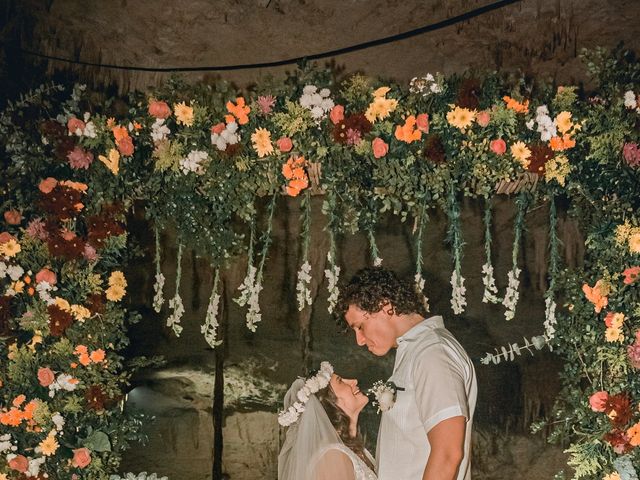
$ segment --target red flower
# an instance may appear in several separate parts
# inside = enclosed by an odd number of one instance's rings
[[[424,154],[427,159],[437,164],[444,163],[446,160],[446,153],[443,144],[439,135],[434,134],[428,136],[425,142],[424,149]]]
[[[610,443],[613,449],[617,454],[621,454],[629,452],[633,448],[629,443],[629,439],[624,431],[621,431],[616,429],[604,435],[603,439],[609,443]]]
[[[361,138],[364,134],[368,133],[372,130],[372,125],[362,112],[361,113],[353,114],[346,117],[335,125],[333,132],[333,138],[337,143],[346,144],[353,141],[356,135]]]
[[[49,314],[49,323],[50,331],[51,335],[58,337],[62,336],[65,332],[71,325],[73,322],[73,318],[71,314],[64,311],[56,305],[50,305],[46,308]]]
[[[148,112],[150,116],[157,118],[164,119],[168,118],[171,114],[171,110],[169,106],[166,102],[154,100],[149,104],[148,108]]]
[[[4,212],[4,218],[6,222],[10,225],[19,225],[22,220],[22,216],[21,214],[18,210],[12,209]]]
[[[87,408],[97,411],[101,411],[105,409],[105,403],[108,399],[104,393],[99,385],[92,385],[85,393],[85,398],[87,402]]]
[[[11,307],[10,303],[12,298],[11,296],[0,296],[0,334],[3,335],[8,333],[10,329],[9,326],[9,321],[11,318]]]
[[[554,151],[546,144],[534,144],[530,145],[531,155],[529,158],[530,161],[527,170],[532,173],[536,173],[544,176],[546,163],[554,157]]]
[[[634,266],[636,267],[632,267],[625,269],[622,273],[622,274],[625,278],[624,277],[623,283],[627,285],[631,284],[637,280],[640,276],[640,266]]]
[[[609,396],[605,404],[605,412],[609,418],[613,426],[617,428],[621,428],[627,425],[632,415],[630,399],[626,393],[623,393]]]
[[[506,144],[504,140],[500,139],[497,139],[490,142],[490,149],[495,153],[498,155],[503,155],[506,151]]]

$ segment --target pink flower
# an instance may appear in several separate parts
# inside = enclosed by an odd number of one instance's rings
[[[26,229],[26,234],[32,238],[36,239],[45,240],[48,238],[48,234],[46,230],[44,221],[40,218],[36,218],[29,223]]]
[[[607,402],[609,397],[607,391],[599,391],[591,395],[589,399],[589,403],[591,408],[594,412],[604,412],[606,407]]]
[[[7,232],[3,232],[1,233],[0,234],[0,245],[6,243],[11,240],[16,240],[16,238],[14,236]]]
[[[78,129],[79,130],[81,135],[83,130],[84,131],[86,124],[81,120],[77,118],[73,117],[68,120],[67,127],[70,134],[77,134]]]
[[[330,113],[330,118],[331,120],[334,125],[340,123],[344,118],[344,106],[340,105],[335,105],[332,109]]]
[[[149,103],[148,110],[149,115],[160,119],[164,119],[168,118],[171,114],[171,110],[169,106],[166,102],[155,100]]]
[[[89,244],[85,244],[83,255],[84,258],[89,261],[94,261],[98,259],[98,256],[95,248]]]
[[[37,375],[39,382],[43,387],[47,387],[53,383],[55,379],[55,374],[50,368],[46,367],[44,368],[39,368]]]
[[[131,156],[134,152],[134,148],[132,138],[128,136],[118,141],[116,143],[117,148],[121,155],[126,156]]]
[[[70,166],[75,169],[79,169],[81,168],[88,169],[92,162],[94,158],[92,153],[84,151],[81,147],[77,146],[67,155]]]
[[[13,459],[8,462],[8,466],[12,469],[23,473],[27,472],[29,464],[27,458],[22,455],[16,455]]]
[[[74,449],[73,451],[74,457],[73,455],[72,465],[79,468],[83,468],[87,466],[91,463],[91,458],[89,449],[82,447],[84,448]]]
[[[56,284],[57,280],[56,274],[50,270],[46,268],[42,268],[36,275],[35,280],[36,278],[36,283],[46,282],[52,285]]]
[[[424,113],[426,114],[419,114],[416,118],[416,128],[424,133],[428,133],[429,131],[429,118],[428,114]]]
[[[211,132],[214,134],[218,134],[222,133],[225,129],[226,127],[225,123],[221,122],[211,127]]]
[[[373,140],[372,144],[373,152],[375,158],[380,158],[384,157],[387,153],[389,148],[388,144],[378,137]]]
[[[40,182],[39,187],[38,187],[41,192],[45,194],[47,194],[51,192],[56,186],[58,182],[55,178],[49,177]]]
[[[490,142],[490,149],[495,153],[498,155],[503,155],[506,151],[506,144],[504,140],[500,139],[497,139]]]
[[[292,140],[288,137],[282,137],[276,141],[276,143],[281,152],[285,153],[291,151],[293,144],[292,145]]]
[[[636,338],[636,342],[628,346],[627,347],[627,352],[630,364],[636,369],[640,369],[640,343],[638,342],[638,338]],[[640,330],[636,332],[636,337],[640,334]]]
[[[631,284],[637,280],[640,276],[640,266],[634,266],[636,267],[631,267],[624,270],[622,273],[625,277],[623,281],[623,283],[627,285]]]
[[[265,96],[259,96],[256,101],[261,114],[266,115],[270,114],[274,106],[276,101],[274,97],[270,95]]]
[[[19,225],[22,220],[22,216],[21,214],[18,210],[12,209],[4,212],[4,218],[7,224],[12,225]]]
[[[623,148],[623,156],[625,160],[630,167],[640,167],[640,150],[637,143],[626,143]]]
[[[362,138],[361,137],[361,133],[359,130],[350,128],[345,132],[346,136],[346,141],[347,145],[355,145],[359,144]]]
[[[69,241],[70,241],[76,238],[77,236],[75,233],[65,228],[61,230],[61,236],[64,240]]]
[[[482,127],[486,127],[489,123],[491,118],[489,112],[485,110],[480,112],[476,115],[476,120],[478,124]]]

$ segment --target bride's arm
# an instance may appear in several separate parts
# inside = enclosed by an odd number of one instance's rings
[[[342,451],[335,449],[330,449],[318,461],[314,469],[313,480],[355,480],[355,473],[353,464],[350,458]]]

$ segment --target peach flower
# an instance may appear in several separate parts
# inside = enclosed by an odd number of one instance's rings
[[[429,131],[429,118],[428,114],[424,113],[426,114],[419,114],[416,118],[416,128],[424,133],[428,133]]]
[[[4,218],[6,222],[10,225],[17,225],[21,223],[22,217],[21,213],[18,210],[12,209],[4,212]]]
[[[211,127],[211,132],[214,134],[220,134],[225,130],[225,126],[226,127],[224,122],[219,122],[219,123]]]
[[[49,177],[40,182],[39,187],[38,187],[41,192],[45,194],[47,194],[51,192],[56,186],[58,182],[55,178]]]
[[[12,240],[16,240],[14,236],[7,232],[4,232],[0,233],[0,245],[8,242]]]
[[[78,130],[79,130],[81,134],[84,130],[86,126],[84,122],[77,118],[73,117],[69,119],[67,124],[68,130],[70,134],[76,134]]]
[[[344,118],[344,106],[340,105],[335,105],[332,109],[330,113],[330,118],[333,124],[337,124],[341,122]]]
[[[53,383],[55,379],[55,374],[50,368],[46,367],[47,368],[39,368],[37,375],[39,382],[43,387],[47,387]]]
[[[505,154],[506,150],[506,144],[504,140],[501,139],[497,139],[490,142],[490,149],[495,153],[499,155]]]
[[[276,143],[281,152],[285,153],[291,151],[293,144],[292,145],[292,140],[288,137],[282,137],[276,141]]]
[[[36,283],[46,282],[54,286],[57,282],[57,277],[55,273],[50,270],[46,268],[42,268],[36,275],[35,280],[36,278]]]
[[[482,127],[486,127],[489,124],[490,120],[490,116],[489,112],[485,110],[480,112],[476,115],[476,120],[478,124]]]
[[[149,115],[160,119],[164,119],[168,118],[171,114],[171,110],[168,104],[163,101],[154,100],[149,103],[148,110]]]
[[[388,144],[378,137],[373,140],[372,143],[373,153],[375,158],[379,158],[384,157],[387,153],[389,148]]]
[[[73,450],[74,457],[73,455],[72,465],[79,468],[84,468],[91,463],[91,458],[89,449],[83,447],[78,449]]]
[[[589,399],[589,403],[591,408],[594,412],[604,412],[605,410],[606,403],[609,397],[607,391],[599,391],[591,395]]]
[[[27,458],[22,455],[17,455],[8,462],[8,466],[12,469],[23,473],[27,472],[29,464]]]

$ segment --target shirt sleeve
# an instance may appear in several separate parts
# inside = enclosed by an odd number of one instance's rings
[[[443,343],[434,343],[417,350],[412,372],[415,389],[415,395],[418,411],[426,433],[443,420],[458,416],[464,416],[468,421],[469,417],[468,397],[466,393],[463,360]]]

